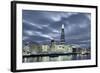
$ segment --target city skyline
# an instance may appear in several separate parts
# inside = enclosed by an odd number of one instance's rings
[[[36,42],[42,44],[40,43],[45,43],[53,39],[59,41],[60,41],[61,27],[63,23],[64,25],[65,37],[65,41],[67,44],[71,44],[80,45],[82,47],[90,47],[91,39],[91,14],[87,13],[70,12],[64,12],[48,11],[43,11],[27,10],[23,10],[22,17],[23,15],[22,19],[23,27],[23,41],[29,41]]]

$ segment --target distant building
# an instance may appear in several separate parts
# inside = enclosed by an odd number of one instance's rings
[[[51,52],[52,52],[56,53],[54,52],[58,53],[62,53],[66,52],[67,53],[71,53],[72,51],[72,47],[69,45],[62,44],[58,44],[53,40],[51,40],[51,44],[49,50]]]
[[[31,44],[31,48],[30,46],[31,52],[32,54],[36,54],[42,51],[41,47],[43,47],[41,45],[37,44]]]
[[[45,45],[47,44],[43,45],[42,44],[41,50],[42,48],[41,52],[48,52],[49,48],[49,45]]]

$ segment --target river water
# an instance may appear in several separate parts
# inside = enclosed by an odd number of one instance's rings
[[[43,62],[56,61],[64,61],[77,60],[86,60],[91,59],[91,55],[90,54],[86,54],[82,55],[83,54],[79,54],[75,55],[71,55],[57,56],[50,56],[36,57],[32,57],[24,58],[23,61],[25,63],[27,63],[30,62],[28,63],[33,62]]]

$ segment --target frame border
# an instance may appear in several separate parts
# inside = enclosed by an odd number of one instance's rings
[[[51,70],[66,69],[71,69],[75,68],[73,69],[78,68],[87,68],[94,67],[98,67],[98,27],[97,29],[98,25],[98,6],[84,5],[69,4],[63,4],[57,3],[53,3],[39,2],[35,2],[21,1],[11,1],[11,71],[14,72],[21,72],[25,71],[23,72],[28,71],[36,71]],[[29,69],[17,70],[16,67],[17,62],[16,61],[16,55],[17,57],[16,52],[16,40],[17,42],[16,36],[17,38],[16,34],[17,30],[16,29],[16,5],[19,4],[29,4],[44,5],[48,5],[52,6],[50,5],[55,6],[63,6],[74,7],[78,7],[91,8],[95,8],[96,10],[96,36],[95,34],[96,38],[95,37],[96,41],[96,44],[95,42],[96,48],[95,47],[96,51],[96,62],[95,60],[96,64],[95,65],[91,65],[79,66],[65,67],[60,67],[46,68],[33,69]]]

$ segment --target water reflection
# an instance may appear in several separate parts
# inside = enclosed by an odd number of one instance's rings
[[[55,61],[63,61],[76,60],[86,60],[91,58],[90,54],[77,54],[75,55],[70,55],[56,56],[45,56],[33,57],[23,58],[23,62],[27,62],[25,63],[32,62],[42,62]]]

